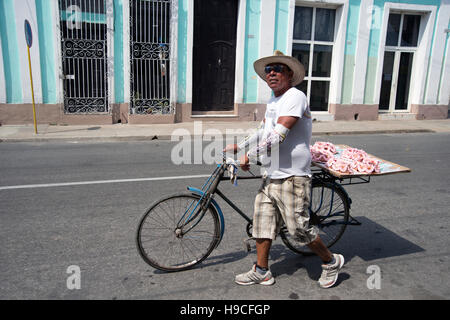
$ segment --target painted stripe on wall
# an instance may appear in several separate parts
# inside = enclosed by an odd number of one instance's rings
[[[360,2],[359,0],[350,0],[349,5],[347,23],[346,43],[345,47],[344,70],[343,74],[342,95],[342,104],[351,104],[352,91],[353,79],[355,71],[355,57],[357,41],[359,16]]]
[[[355,73],[353,78],[352,95],[351,104],[364,104],[364,93],[366,74],[367,70],[368,52],[370,32],[371,22],[371,15],[373,3],[373,0],[362,0],[359,11],[359,17],[357,39],[354,66]]]
[[[0,34],[2,45],[3,64],[5,81],[6,101],[8,103],[16,103],[14,104],[22,103],[22,86],[20,74],[20,70],[21,68],[19,59],[16,27],[14,13],[14,0],[2,0],[0,3]]]
[[[438,104],[444,105],[448,105],[450,101],[450,51],[450,33],[446,33],[445,51],[440,80],[440,84],[438,94]],[[447,27],[450,29],[450,19]]]
[[[259,43],[259,47],[258,58],[273,55],[275,32],[276,6],[277,0],[264,0],[264,5],[261,4],[260,26],[259,33],[261,36]],[[272,92],[265,81],[258,76],[258,83],[257,81],[258,93],[257,102],[262,103],[267,103],[271,96]]]
[[[54,25],[48,21],[54,21],[56,18],[52,15],[53,11],[51,5],[51,1],[47,0],[36,0],[36,12],[38,28],[39,47],[41,70],[42,94],[42,99],[43,103],[53,104],[57,103],[57,95],[56,90],[57,88],[55,74],[55,54],[54,42],[56,41]]]
[[[0,39],[0,103],[6,103],[6,92],[5,83],[4,72],[3,61],[2,46],[2,42]]]
[[[244,103],[253,103],[257,102],[257,81],[258,77],[253,67],[253,62],[258,59],[259,45],[259,36],[261,9],[261,0],[248,0],[246,11],[246,32],[245,51],[244,74]]]
[[[178,15],[178,57],[177,55],[178,63],[178,78],[177,103],[186,103],[186,89],[187,55],[187,42],[188,20],[188,0],[179,0]],[[192,61],[188,62],[192,64]]]
[[[289,12],[290,0],[277,0],[276,3],[275,27],[274,50],[279,50],[286,54],[291,54],[287,52],[288,48],[287,44],[289,40],[287,35],[289,34],[288,30]]]
[[[130,103],[130,76],[131,78],[130,70],[131,66],[130,65],[130,21],[130,4],[128,0],[124,0],[122,7],[123,21],[122,25],[123,29],[118,32],[122,32],[123,50],[123,94],[124,95],[123,100],[124,103]]]
[[[236,53],[236,61],[235,84],[234,88],[235,92],[234,103],[243,103],[244,74],[243,76],[244,60],[245,36],[246,6],[246,0],[239,0],[239,2],[237,28]]]
[[[114,73],[115,99],[115,103],[124,103],[124,67],[123,52],[124,48],[123,35],[123,0],[114,0],[114,60]]]

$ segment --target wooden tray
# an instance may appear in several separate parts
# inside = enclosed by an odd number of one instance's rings
[[[400,173],[411,172],[411,169],[401,165],[385,160],[370,154],[367,154],[371,157],[380,161],[380,173],[362,174],[358,174],[342,173],[331,169],[327,167],[324,163],[316,162],[312,162],[312,166],[313,165],[322,169],[328,172],[334,176],[338,178],[348,178],[362,176],[379,176],[391,174]],[[349,146],[340,144],[341,145],[335,145],[337,153],[335,156],[339,157],[343,150],[350,147]]]

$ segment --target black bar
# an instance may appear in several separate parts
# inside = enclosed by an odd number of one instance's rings
[[[217,194],[226,202],[240,215],[244,218],[247,222],[252,223],[252,220],[244,213],[230,200],[218,189],[216,189],[215,193]]]

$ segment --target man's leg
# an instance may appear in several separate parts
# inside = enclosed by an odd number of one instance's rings
[[[307,246],[322,259],[323,263],[322,268],[322,272],[321,276],[319,280],[319,285],[323,288],[327,288],[331,287],[337,282],[338,274],[344,263],[344,257],[339,254],[332,254],[324,244],[318,235],[317,238],[309,244]]]
[[[272,241],[271,239],[266,239],[262,238],[260,239],[256,239],[257,263],[252,268],[249,272],[237,275],[235,278],[235,283],[242,285],[250,285],[255,284],[268,285],[272,285],[275,281],[268,267],[268,261],[269,253]]]
[[[257,266],[268,269],[268,263],[269,253],[272,241],[271,239],[256,239],[256,243],[257,261]]]
[[[311,189],[311,179],[303,177],[294,177],[292,180],[294,185],[293,192],[295,201],[294,204],[287,204],[286,208],[293,208],[294,214],[293,214],[288,210],[284,215],[286,216],[285,223],[292,234],[297,234],[302,241],[299,242],[309,243],[307,245],[314,253],[318,255],[323,262],[322,268],[323,270],[319,283],[322,288],[328,288],[332,286],[336,283],[339,271],[342,267],[344,263],[344,257],[339,254],[332,254],[328,249],[319,236],[317,227],[309,225],[309,208]],[[294,229],[291,223],[294,216],[296,224]],[[310,239],[314,239],[311,243]],[[291,197],[287,197],[289,200]]]
[[[333,256],[332,254],[324,244],[318,234],[317,238],[313,241],[307,245],[313,252],[319,256],[324,263],[328,263],[332,261],[333,260]]]
[[[268,285],[272,285],[275,281],[269,269],[268,264],[269,253],[272,241],[272,237],[276,229],[276,210],[273,206],[271,201],[265,193],[260,190],[255,200],[255,210],[253,218],[253,229],[252,234],[256,241],[257,261],[249,272],[237,275],[235,278],[235,282],[241,285],[250,285],[255,284]]]

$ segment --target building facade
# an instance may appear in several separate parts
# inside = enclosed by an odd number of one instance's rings
[[[33,122],[30,66],[32,71],[34,97],[38,122],[54,124],[167,123],[200,120],[258,120],[263,117],[265,105],[272,92],[253,70],[253,62],[260,57],[271,55],[276,50],[295,56],[305,65],[306,78],[298,87],[306,94],[314,117],[319,120],[437,119],[447,118],[450,92],[450,60],[449,56],[450,0],[319,0],[6,0],[1,0],[0,8],[0,124],[23,124]],[[25,19],[30,22],[32,33],[29,64],[24,28]]]

